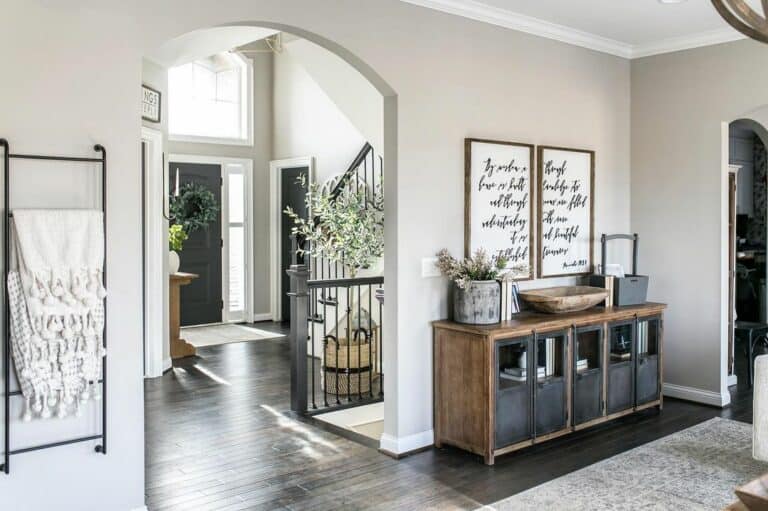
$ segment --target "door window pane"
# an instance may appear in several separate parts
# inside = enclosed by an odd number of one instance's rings
[[[229,311],[232,312],[245,310],[245,262],[244,253],[245,249],[244,236],[245,232],[243,226],[229,226]]]
[[[230,224],[238,224],[244,222],[244,187],[243,189],[244,177],[242,173],[230,173],[228,177],[228,185],[229,220]]]

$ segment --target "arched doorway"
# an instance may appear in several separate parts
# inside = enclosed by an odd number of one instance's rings
[[[147,382],[147,435],[148,453],[147,484],[150,503],[166,502],[168,488],[162,482],[169,474],[169,466],[153,462],[150,451],[158,451],[170,457],[175,457],[164,449],[169,438],[180,448],[179,465],[170,470],[192,470],[195,455],[205,457],[203,464],[216,463],[203,455],[203,450],[214,451],[219,449],[233,460],[232,465],[222,464],[222,470],[229,471],[247,466],[255,470],[273,456],[283,462],[281,449],[265,448],[271,444],[292,444],[300,447],[299,459],[306,453],[305,465],[323,454],[331,455],[338,447],[328,433],[286,416],[287,402],[289,349],[287,340],[267,339],[253,350],[229,344],[218,355],[200,363],[192,363],[177,368],[171,376]],[[280,25],[264,24],[261,28],[284,32],[319,45],[332,52],[368,80],[379,93],[381,104],[380,140],[376,152],[387,164],[387,179],[378,182],[393,198],[396,181],[396,143],[393,136],[397,101],[393,91],[361,61],[339,46],[312,34]],[[162,240],[147,245],[161,248],[157,254],[149,254],[146,260],[166,266],[166,225],[160,220],[160,230],[149,234]],[[386,308],[379,319],[385,336],[395,333],[393,316]],[[386,371],[392,371],[396,358],[389,353],[396,347],[384,337],[379,344],[384,359],[392,360]],[[173,187],[173,174],[167,179],[169,168],[163,168],[155,180],[165,196],[169,186]],[[389,249],[385,249],[383,280],[395,276]],[[388,208],[384,227],[385,247],[391,246],[387,241],[394,236]],[[166,152],[179,155],[173,144],[190,142],[175,140],[166,131]],[[184,41],[175,38],[176,54],[182,54]],[[236,29],[251,27],[251,23],[227,25]],[[187,145],[184,152],[194,152],[200,148]],[[164,380],[172,380],[170,390],[163,387]],[[388,303],[395,302],[397,295],[387,295]],[[183,396],[191,394],[198,398],[197,403]],[[183,490],[173,498],[187,498]],[[283,159],[293,155],[281,155],[269,159]],[[226,151],[219,148],[214,151],[220,156]],[[150,194],[146,196],[155,201],[158,194]],[[178,156],[165,160],[182,161]],[[163,489],[149,489],[157,484]],[[253,193],[257,192],[258,185],[254,183]],[[254,180],[258,171],[254,164]],[[284,368],[281,375],[275,368]]]
[[[767,330],[761,325],[768,325],[768,292],[766,288],[766,195],[768,191],[768,179],[766,165],[766,143],[768,139],[768,132],[760,121],[760,109],[727,124],[727,171],[723,174],[727,180],[725,203],[727,235],[724,263],[727,267],[727,286],[724,290],[726,338],[724,353],[724,378],[732,400],[751,400],[753,358],[763,349],[759,340]]]

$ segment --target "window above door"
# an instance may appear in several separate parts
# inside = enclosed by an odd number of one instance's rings
[[[253,145],[253,124],[251,107],[253,92],[253,70],[250,60],[234,52],[227,52],[168,69],[169,136],[170,140],[235,145]]]

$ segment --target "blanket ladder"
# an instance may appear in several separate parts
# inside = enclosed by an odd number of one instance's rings
[[[99,157],[81,157],[22,154],[11,153],[9,143],[6,139],[0,138],[0,147],[3,151],[4,199],[3,206],[5,217],[3,228],[3,282],[5,310],[3,320],[4,345],[2,354],[4,383],[3,387],[4,405],[4,448],[0,471],[8,475],[10,471],[10,456],[82,442],[98,441],[94,448],[97,453],[107,454],[107,359],[106,354],[102,364],[102,376],[100,382],[102,386],[101,413],[101,433],[82,437],[74,438],[11,450],[10,423],[10,399],[21,395],[21,390],[11,391],[11,370],[12,360],[11,353],[9,293],[7,288],[10,254],[10,223],[12,216],[9,209],[10,197],[10,160],[31,160],[77,162],[97,164],[101,166],[101,204],[103,212],[104,246],[103,284],[106,289],[107,267],[106,263],[107,179],[107,154],[104,146],[96,144],[93,148]],[[104,322],[103,345],[107,348],[107,304],[105,299],[104,308]]]

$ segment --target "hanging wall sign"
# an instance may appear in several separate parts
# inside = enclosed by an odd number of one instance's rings
[[[538,146],[538,207],[539,211],[538,228],[538,274],[539,278],[589,274],[592,270],[593,245],[594,177],[594,151]]]
[[[529,270],[515,277],[522,279],[533,278],[533,256],[532,252],[533,224],[533,209],[532,202],[534,145],[474,139],[465,139],[465,252],[467,256],[482,247],[492,256],[505,256],[510,267],[524,265]]]
[[[159,124],[161,120],[161,94],[160,92],[145,85],[142,85],[142,119]]]

